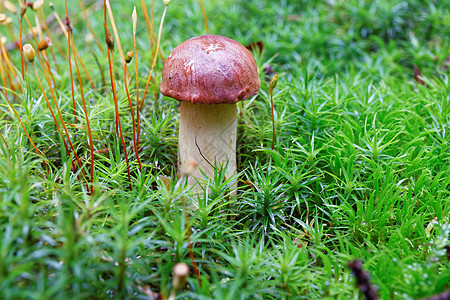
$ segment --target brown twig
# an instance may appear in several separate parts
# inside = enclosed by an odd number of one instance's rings
[[[27,40],[28,40],[33,37],[33,33],[31,32],[30,32],[17,41],[9,43],[6,46],[5,44],[5,49],[8,51],[10,51],[17,48],[19,43],[20,46],[20,41],[22,41],[22,43]],[[42,27],[46,25],[48,26],[52,25],[55,21],[56,19],[54,15],[52,15],[48,17],[45,23],[45,25],[42,25],[40,26]]]
[[[377,300],[378,296],[375,289],[371,284],[370,281],[369,274],[368,272],[363,270],[363,265],[361,260],[359,260],[349,261],[348,265],[356,279],[356,283],[365,297],[366,300]]]

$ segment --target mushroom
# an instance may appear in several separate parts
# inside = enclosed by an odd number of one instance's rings
[[[226,167],[225,176],[229,178],[236,173],[236,152],[237,110],[236,103],[256,94],[260,87],[260,81],[255,60],[251,53],[243,45],[229,38],[216,35],[205,35],[192,38],[177,46],[166,60],[163,67],[161,89],[162,94],[180,101],[179,143],[178,156],[178,169],[181,173],[185,165],[195,160],[199,168],[194,171],[188,179],[188,186],[195,186],[199,190],[198,180],[204,178],[201,171],[210,179],[214,179],[215,167]]]

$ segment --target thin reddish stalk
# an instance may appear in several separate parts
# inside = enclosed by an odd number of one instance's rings
[[[149,35],[150,42],[151,47],[149,48],[153,49],[154,42],[156,39],[156,35],[155,37],[154,32],[152,24],[150,21],[145,3],[145,1],[143,0],[141,0],[141,5],[144,16],[145,23],[147,28],[148,35]]]
[[[80,6],[86,23],[90,32],[94,38],[95,42],[99,48],[101,52],[104,52],[104,50],[95,33],[89,21],[89,19],[86,12],[85,7],[82,2],[82,0],[78,0]]]
[[[86,123],[89,141],[90,151],[91,166],[90,167],[90,176],[91,186],[90,195],[93,195],[94,191],[94,187],[93,183],[94,177],[94,155],[93,142],[92,135],[89,118],[87,110],[82,81],[81,76],[78,65],[76,55],[74,55],[74,61],[76,69],[79,85],[80,89],[80,93],[82,101],[83,108],[85,116]],[[71,31],[69,33],[69,39],[73,39],[73,35]]]
[[[10,63],[6,54],[6,50],[2,42],[1,41],[1,35],[0,38],[0,47],[2,54],[2,56],[0,56],[0,67],[1,67],[8,78],[11,90],[14,91],[15,91],[13,78],[11,77],[11,73],[15,78],[14,68],[13,70],[12,65],[10,68]],[[3,57],[6,63],[7,67],[8,69],[9,67],[9,72],[6,72],[3,65]],[[6,89],[5,91],[4,90],[6,96],[7,94]],[[6,83],[4,83],[5,88],[6,87]]]
[[[108,43],[107,45],[108,59],[110,76],[111,86],[113,93],[114,102],[115,106],[116,122],[116,134],[121,141],[124,151],[126,161],[128,178],[130,184],[129,189],[132,190],[131,177],[130,173],[128,156],[123,136],[120,120],[118,105],[116,90],[115,84],[114,67],[111,56],[112,56],[112,49],[110,49]],[[104,0],[104,21],[105,35],[108,39],[107,19],[106,14],[107,4],[106,0]]]
[[[113,30],[115,38],[116,38],[117,46],[122,61],[125,61],[125,57],[123,52],[120,40],[114,18],[112,10],[110,5],[109,0],[107,0],[105,1],[107,6],[108,12],[110,18],[111,26]]]
[[[35,40],[36,44],[38,44],[38,39],[36,35],[34,29],[33,31],[33,27],[31,23],[26,15],[24,15],[24,17],[28,25],[32,35]]]
[[[91,53],[93,56],[96,63],[97,64],[101,75],[102,81],[103,86],[106,86],[106,81],[104,72],[102,68],[102,67],[99,62],[96,54],[89,43],[88,44],[89,48]]]
[[[2,55],[6,63],[9,70],[9,72],[7,72],[9,78],[10,78],[9,73],[13,74],[12,75],[12,77],[16,78],[17,77],[17,73],[15,68],[11,63],[10,59],[8,58],[8,54],[9,54],[0,39],[0,46]],[[20,88],[21,86],[18,80],[17,83],[18,84]]]
[[[23,51],[22,46],[23,48],[22,37],[23,27],[22,20],[23,22],[23,17],[21,17],[20,20],[20,26],[19,41],[19,45],[21,60],[22,78],[24,81],[25,79],[25,72],[24,67],[25,69],[24,62]]]
[[[54,15],[67,38],[69,39],[68,34],[68,32],[72,32],[72,29],[70,19],[68,18],[67,11],[67,7],[66,10],[66,19],[65,23],[68,28],[64,28],[64,25],[59,17],[59,16],[56,11],[54,11]],[[97,89],[96,88],[83,61],[80,56],[76,47],[77,46],[73,46],[72,49],[81,65],[86,76],[90,84],[93,89]],[[70,59],[70,52],[69,54],[69,61]]]
[[[270,95],[271,105],[272,121],[273,132],[272,143],[271,150],[275,149],[274,148],[275,140],[275,131],[274,114],[274,107],[272,94]]]
[[[5,72],[3,64],[3,60],[1,56],[0,57],[0,69],[1,77],[3,85],[3,87],[6,87],[7,86]],[[5,90],[3,90],[4,93],[7,98],[7,91]]]
[[[71,34],[67,33],[68,45],[68,61],[70,73],[72,98],[73,109],[74,117],[74,122],[77,123],[77,115],[76,106],[75,95],[73,77],[73,73],[71,59],[71,42],[70,35]],[[65,0],[65,2],[66,20],[69,32],[71,31],[70,22],[68,12],[67,4],[67,0]],[[56,13],[55,11],[55,15],[57,16]],[[59,17],[56,18],[59,19]]]
[[[18,119],[24,131],[33,147],[38,154],[39,155],[42,157],[44,157],[40,151],[38,149],[32,140],[21,119],[17,112],[14,108],[9,100],[5,97],[6,100],[11,108]],[[43,159],[43,163],[48,174],[48,170],[49,172],[47,165]]]
[[[204,19],[205,24],[206,34],[209,34],[209,30],[208,25],[206,13],[202,0],[199,0],[200,2],[201,7]]]
[[[136,131],[137,129],[136,138],[136,154],[138,161],[140,169],[141,167],[141,162],[139,156],[139,149],[140,129],[139,106],[139,91],[138,60],[138,55],[137,51],[136,38],[134,34],[133,33],[134,51],[135,55],[136,81],[136,106],[137,104],[136,111],[136,127],[137,125]]]
[[[64,53],[60,47],[59,48],[59,44],[50,31],[48,25],[46,21],[46,17],[43,9],[41,9],[39,15],[38,15],[40,19],[40,23],[43,24],[44,29],[47,36],[50,37],[53,43],[53,45],[57,47],[61,55],[66,59],[67,59]],[[54,61],[56,62],[56,57],[53,50],[53,47],[50,47],[50,51],[52,55]],[[58,65],[59,64],[55,64],[58,74],[60,71]],[[42,13],[42,17],[41,15]]]
[[[162,31],[162,26],[163,28],[164,21],[168,6],[165,6],[161,19],[158,35],[158,37],[156,49],[154,56],[153,62],[151,68],[144,91],[142,99],[140,105],[142,107],[148,88],[149,84],[151,80],[152,76],[156,63],[158,55],[157,54],[159,50],[160,43]]]
[[[116,119],[118,127],[119,135],[124,151],[126,161],[128,177],[130,185],[129,187],[130,191],[132,190],[131,177],[130,173],[128,156],[124,140],[123,135],[120,119],[118,105],[116,90],[115,84],[114,67],[114,66],[111,61],[111,52],[112,51],[108,50],[108,58],[110,71],[110,75],[113,94],[115,106]]]
[[[128,64],[124,63],[124,75],[125,73],[124,83],[127,96],[130,108],[132,120],[133,140],[133,145],[136,157],[138,161],[139,166],[141,169],[141,164],[140,159],[138,153],[136,141],[136,133],[135,122],[134,111],[130,95],[129,94],[128,86],[127,82],[128,72],[127,65]]]
[[[73,47],[73,51],[75,54],[77,58],[77,61],[79,61],[88,80],[92,88],[93,89],[95,90],[96,88],[91,77],[90,76],[88,71],[80,56],[78,51],[74,43],[72,41]]]
[[[64,145],[68,154],[70,153],[69,149],[62,133],[60,129],[59,125],[55,116],[52,108],[48,99],[47,94],[46,94],[41,81],[37,72],[36,68],[33,63],[31,64],[37,79],[42,92],[43,92],[44,97],[51,114],[52,117],[56,126],[58,132],[63,140]]]
[[[0,137],[3,141],[9,153],[11,153],[10,149],[4,137],[0,131]]]
[[[55,96],[54,91],[51,85],[51,83],[48,77],[44,71],[44,74],[52,96],[53,102],[57,110],[59,118],[63,126],[69,144],[72,151],[81,170],[82,178],[83,176],[85,183],[86,181],[86,187],[88,191],[89,189],[88,182],[85,176],[85,173],[80,159],[74,147],[72,142],[61,112]],[[41,65],[42,69],[44,69],[43,63],[40,59],[39,61]],[[76,168],[74,165],[74,170],[76,170]]]

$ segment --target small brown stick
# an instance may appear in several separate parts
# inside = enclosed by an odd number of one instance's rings
[[[369,274],[368,272],[363,270],[363,265],[361,260],[355,260],[349,262],[348,265],[357,281],[357,285],[360,289],[361,291],[364,295],[366,300],[377,300],[378,296],[375,289],[370,282]]]
[[[206,13],[202,0],[199,0],[200,2],[201,7],[204,19],[205,24],[206,34],[209,34],[209,30],[208,25]]]
[[[17,45],[20,44],[20,40],[17,40],[17,41],[9,43],[6,45],[5,46],[6,50],[10,51],[17,48]],[[45,24],[48,26],[52,24],[56,19],[54,15],[50,16],[44,24]],[[33,37],[33,35],[31,31],[30,33],[29,33],[22,37],[22,42],[23,42]]]

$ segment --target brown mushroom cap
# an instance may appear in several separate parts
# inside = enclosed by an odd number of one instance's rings
[[[198,104],[232,104],[245,99],[256,94],[260,87],[260,82],[254,57],[246,48],[236,41],[226,37],[214,35],[204,35],[187,40],[175,48],[164,63],[162,74],[161,93],[166,96],[176,99]]]

